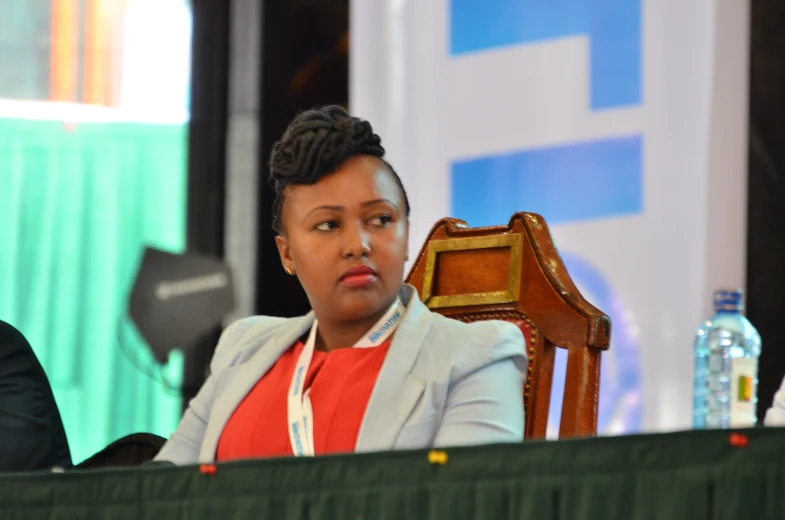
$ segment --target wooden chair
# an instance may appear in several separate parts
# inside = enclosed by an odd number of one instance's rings
[[[418,289],[422,301],[433,311],[466,322],[494,319],[506,320],[518,326],[526,339],[529,361],[528,373],[524,391],[524,402],[526,413],[525,438],[544,439],[546,432],[554,366],[555,348],[564,348],[569,352],[559,434],[560,438],[596,435],[600,376],[600,353],[609,347],[611,319],[585,300],[571,280],[552,240],[548,227],[541,216],[531,213],[515,213],[507,226],[468,228],[466,222],[450,218],[442,219],[433,227],[406,280]]]

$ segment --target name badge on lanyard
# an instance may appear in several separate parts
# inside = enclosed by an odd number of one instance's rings
[[[314,321],[307,340],[298,358],[288,393],[288,428],[291,445],[295,456],[315,456],[314,446],[313,423],[313,412],[309,395],[310,389],[304,391],[304,385],[313,354],[318,323]],[[376,347],[384,343],[393,333],[399,324],[405,309],[399,298],[396,300],[382,317],[352,348],[367,348]]]

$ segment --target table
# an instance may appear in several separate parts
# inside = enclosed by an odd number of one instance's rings
[[[0,476],[0,519],[5,520],[100,518],[137,520],[150,519],[416,519],[670,519],[785,519],[785,429],[756,429],[737,431],[705,431],[500,445],[432,451],[397,452],[296,459],[245,461],[214,466],[166,467]]]

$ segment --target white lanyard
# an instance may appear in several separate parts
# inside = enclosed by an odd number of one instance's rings
[[[291,445],[295,456],[311,456],[315,455],[313,428],[313,412],[309,395],[310,389],[303,391],[303,387],[313,354],[318,323],[314,321],[307,340],[298,358],[288,392],[288,428]],[[399,298],[395,300],[383,317],[361,338],[355,344],[352,348],[367,348],[376,347],[384,343],[393,334],[406,310]]]

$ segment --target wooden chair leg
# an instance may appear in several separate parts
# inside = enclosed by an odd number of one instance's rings
[[[528,408],[526,412],[527,423],[526,428],[526,438],[535,439],[545,439],[547,430],[553,375],[556,347],[546,339],[540,353],[535,359],[531,371],[531,387],[529,391]]]
[[[560,427],[560,438],[571,437],[590,436],[596,434],[599,393],[600,363],[600,351],[594,349],[583,347],[569,349]]]

